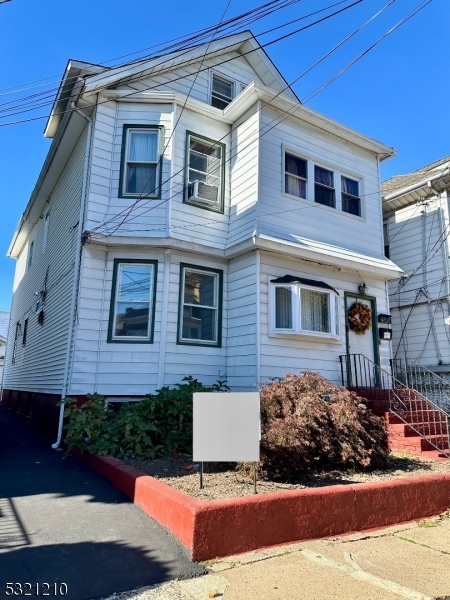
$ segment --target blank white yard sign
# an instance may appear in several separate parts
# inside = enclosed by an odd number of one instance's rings
[[[193,462],[222,462],[259,461],[260,429],[260,396],[259,392],[218,393],[193,393]]]

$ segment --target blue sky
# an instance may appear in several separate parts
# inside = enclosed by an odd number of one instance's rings
[[[449,84],[445,33],[450,25],[450,1],[433,0],[430,4],[312,100],[308,106],[398,150],[398,156],[382,165],[382,179],[418,168],[450,153],[450,126],[448,116]],[[215,23],[220,19],[228,0],[198,0],[194,4],[176,0],[169,2],[150,2],[146,0],[79,0],[75,3],[56,3],[52,0],[13,0],[0,6],[0,94],[5,94],[5,88],[37,80],[62,73],[69,57],[97,63],[165,41]],[[0,175],[2,183],[2,217],[0,223],[0,310],[9,310],[15,261],[5,257],[11,238],[36,181],[50,144],[43,136],[45,119],[0,128]],[[389,0],[364,0],[357,6],[326,22],[269,47],[267,52],[287,80],[291,81],[386,4]],[[301,100],[374,42],[418,4],[420,0],[397,0],[384,13],[324,63],[293,86]],[[332,4],[334,0],[303,0],[254,24],[250,28],[257,35],[266,30]],[[226,19],[257,6],[262,0],[231,0]],[[0,121],[0,125],[12,120],[47,115],[49,107]],[[262,44],[299,26],[298,24],[258,38]],[[0,95],[0,104],[15,97]],[[35,88],[25,93],[39,92],[44,88]]]

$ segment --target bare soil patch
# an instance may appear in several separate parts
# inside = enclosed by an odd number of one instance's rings
[[[180,455],[175,458],[166,458],[150,460],[129,459],[123,460],[128,464],[172,487],[188,495],[202,500],[229,499],[253,494],[253,478],[244,474],[235,466],[230,463],[204,463],[204,489],[199,490],[199,475],[198,468],[193,468],[192,457],[188,455]],[[442,473],[450,473],[450,461],[427,461],[419,458],[392,453],[383,468],[356,472],[340,470],[334,470],[301,474],[293,484],[266,480],[258,477],[257,484],[258,493],[276,492],[334,485],[384,481],[409,477]]]

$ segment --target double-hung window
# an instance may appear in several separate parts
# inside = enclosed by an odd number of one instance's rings
[[[113,281],[109,323],[108,342],[122,342],[153,343],[154,309],[157,265],[157,261],[137,261],[116,259],[114,262]]]
[[[180,308],[178,332],[178,344],[184,344],[207,345],[220,347],[221,343],[222,275],[222,271],[180,264]]]
[[[222,110],[232,102],[234,95],[234,82],[215,74],[212,75],[211,94],[211,105]]]
[[[295,155],[285,152],[285,193],[306,199],[307,197],[307,160],[301,158]]]
[[[293,276],[286,276],[272,281],[272,333],[305,334],[321,337],[337,337],[339,333],[339,320],[338,316],[339,304],[339,297],[337,292],[330,286],[322,282],[297,278]]]
[[[192,133],[187,131],[187,157],[186,172],[187,170],[186,202],[198,205],[198,206],[219,212],[223,212],[224,167],[225,145]]]
[[[333,171],[327,169],[317,165],[314,165],[314,186],[315,202],[331,207],[335,208],[336,204],[334,184],[334,175]]]
[[[125,125],[123,129],[121,170],[119,186],[119,197],[160,197],[161,175],[161,150],[162,128],[157,126],[143,126]]]
[[[341,179],[342,203],[342,210],[352,215],[361,216],[361,201],[359,189],[359,182],[346,176],[342,176]]]

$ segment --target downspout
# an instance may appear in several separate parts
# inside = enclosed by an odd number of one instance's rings
[[[256,333],[256,387],[259,388],[261,377],[261,353],[260,330],[261,330],[260,321],[261,306],[260,299],[260,269],[261,265],[260,250],[256,248],[256,321],[255,325]]]
[[[434,320],[434,317],[432,312],[431,303],[428,292],[427,287],[427,278],[426,255],[426,206],[424,206],[424,210],[422,212],[422,247],[424,264],[423,265],[423,284],[424,290],[426,294],[430,324],[433,335],[434,342],[438,360],[438,364],[442,364],[442,357],[440,352]]]
[[[76,301],[79,283],[82,247],[82,237],[84,216],[87,196],[87,180],[89,165],[92,125],[92,120],[75,106],[73,101],[70,107],[88,122],[88,127],[84,165],[78,225],[78,230],[74,271],[74,277],[71,298],[69,328],[63,379],[62,400],[66,397],[68,389],[69,363],[74,331]],[[61,442],[63,426],[65,406],[63,402],[60,407],[57,438],[56,442],[52,446],[53,450],[59,448]]]
[[[160,337],[159,358],[159,362],[157,386],[159,390],[164,384],[164,380],[166,356],[167,325],[168,303],[169,297],[170,279],[171,249],[166,249],[164,259],[164,270],[163,293],[161,311],[161,326]]]
[[[99,365],[100,361],[101,349],[101,345],[103,329],[103,320],[105,301],[105,293],[109,252],[108,246],[106,246],[105,252],[104,267],[104,271],[102,289],[102,295],[100,316],[99,333],[97,351],[97,357],[95,374],[94,387],[94,393],[97,393],[98,387]]]

